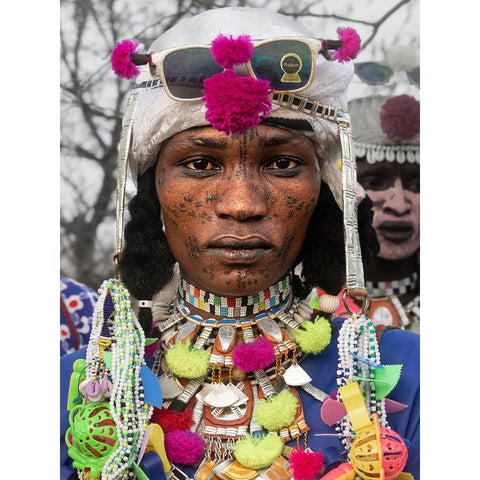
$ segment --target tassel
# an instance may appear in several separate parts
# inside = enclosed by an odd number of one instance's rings
[[[161,409],[154,407],[153,413],[151,419],[155,423],[161,426],[164,432],[167,433],[176,430],[188,430],[194,423],[192,416],[192,408],[189,408],[183,412],[179,412],[162,408]]]
[[[255,436],[247,434],[244,438],[236,442],[233,448],[233,453],[238,462],[247,467],[255,469],[260,469],[269,467],[282,453],[283,443],[280,437],[276,435],[263,435]]]
[[[269,340],[262,336],[251,343],[241,343],[237,345],[233,351],[232,358],[234,365],[243,371],[248,372],[266,368],[272,364],[275,360],[275,352],[273,344]]]
[[[298,399],[287,389],[277,394],[268,397],[258,401],[258,402],[253,414],[257,422],[268,430],[273,431],[278,430],[283,427],[291,425],[295,418],[295,416],[298,406]]]
[[[320,452],[314,452],[310,450],[304,450],[296,446],[292,451],[289,458],[290,465],[293,472],[293,480],[313,480],[325,469],[324,455]]]
[[[356,30],[350,27],[344,28],[340,27],[336,29],[339,39],[342,43],[341,47],[336,49],[332,54],[332,58],[340,63],[344,63],[356,58],[360,50],[361,44],[361,39]]]
[[[329,321],[323,317],[317,316],[314,321],[306,321],[304,322],[294,330],[294,338],[296,342],[302,350],[303,352],[317,354],[324,350],[330,343],[331,339],[331,326]]]
[[[179,342],[174,345],[174,347],[168,350],[165,356],[166,362],[171,372],[178,377],[191,379],[201,377],[208,372],[210,352],[209,351],[192,348],[191,343],[188,339],[186,343]]]
[[[268,116],[272,106],[269,96],[271,92],[270,83],[266,80],[255,79],[249,76],[237,75],[233,69],[234,65],[248,62],[253,51],[253,45],[248,35],[239,36],[235,40],[232,36],[228,37],[220,34],[213,40],[211,48],[212,55],[217,63],[227,70],[213,75],[204,81],[204,95],[203,100],[207,108],[205,119],[215,128],[228,134],[242,134],[248,129],[257,126],[263,118]]]
[[[247,63],[250,59],[252,55],[254,47],[252,43],[249,35],[241,35],[235,39],[231,36],[225,36],[220,34],[212,41],[211,48],[211,52],[214,59],[218,64],[224,68],[229,69],[233,68],[234,65]]]
[[[138,46],[138,42],[127,40],[123,40],[117,44],[111,55],[111,63],[114,73],[121,78],[131,79],[139,74],[139,70],[136,65],[132,61],[130,55],[135,54]]]
[[[188,430],[175,430],[165,434],[165,448],[169,461],[186,465],[193,465],[201,459],[204,453],[205,443],[203,439],[197,434]]]

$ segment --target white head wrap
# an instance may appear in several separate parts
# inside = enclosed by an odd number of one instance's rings
[[[382,108],[387,100],[398,98],[380,95],[356,98],[348,103],[348,108],[352,124],[352,132],[354,143],[354,149],[356,157],[361,158],[365,157],[367,162],[371,164],[384,161],[401,163],[420,163],[420,142],[418,134],[403,140],[391,140],[382,129],[380,117]],[[412,109],[400,115],[397,121],[400,125],[404,122],[413,129],[419,121],[419,112]],[[411,102],[415,103],[414,99],[410,97]]]
[[[154,41],[149,51],[153,52],[177,46],[209,44],[220,34],[236,36],[249,34],[253,41],[283,36],[296,37],[316,37],[320,35],[313,35],[294,19],[268,10],[232,7],[206,11],[196,16],[181,21]],[[133,120],[132,143],[129,159],[130,169],[134,179],[155,164],[161,144],[164,140],[180,132],[190,128],[209,124],[205,119],[206,108],[202,100],[183,102],[172,100],[166,94],[163,88],[139,90],[135,116]],[[334,122],[274,104],[269,116],[307,120],[312,127],[313,132],[301,132],[311,137],[315,143],[320,163],[322,180],[328,184],[338,204],[342,207],[342,174],[335,166],[340,154],[337,126]],[[309,88],[299,93],[301,96],[339,110],[346,111],[347,102],[346,91],[354,72],[352,63],[342,64],[318,56],[315,78]],[[149,66],[141,67],[141,72],[137,79],[138,84],[152,79]]]

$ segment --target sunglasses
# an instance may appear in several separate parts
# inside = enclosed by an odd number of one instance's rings
[[[361,62],[355,64],[355,72],[360,79],[364,82],[371,85],[382,85],[389,82],[394,72],[392,68],[385,64],[374,62]],[[408,71],[405,71],[410,82],[418,88],[420,88],[420,67],[418,66]]]
[[[252,57],[246,64],[248,74],[257,79],[269,81],[272,89],[276,92],[298,92],[309,87],[314,78],[316,61],[318,54],[326,52],[326,42],[320,39],[288,37],[282,37],[267,40],[252,42],[254,46]],[[205,79],[223,71],[222,67],[218,65],[212,56],[209,45],[193,45],[168,49],[150,54],[150,61],[158,70],[160,80],[145,82],[136,85],[137,88],[157,86],[162,86],[169,97],[175,100],[184,101],[196,100],[203,97],[203,83]],[[334,42],[330,40],[328,45],[331,49]]]

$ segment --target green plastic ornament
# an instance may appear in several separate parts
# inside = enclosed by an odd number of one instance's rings
[[[105,402],[91,402],[93,403],[75,406],[70,413],[69,418],[70,426],[65,435],[65,440],[68,447],[68,454],[72,459],[74,468],[88,471],[89,478],[100,478],[101,473],[104,465],[117,446],[117,441],[116,424],[110,413],[109,404]]]

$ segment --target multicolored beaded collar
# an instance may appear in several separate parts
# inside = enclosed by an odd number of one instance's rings
[[[416,288],[419,273],[415,272],[410,276],[398,280],[374,282],[370,281],[366,281],[366,288],[369,295],[375,298],[382,297],[389,297],[393,295],[400,295],[411,292]]]
[[[221,297],[202,290],[190,284],[182,278],[178,288],[179,294],[184,301],[206,312],[220,316],[227,317],[243,317],[256,314],[262,311],[274,308],[289,298],[291,292],[290,279],[287,275],[274,285],[260,292],[251,295],[240,297]]]

